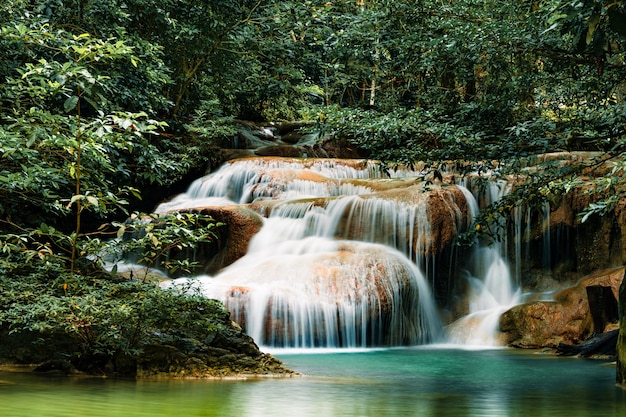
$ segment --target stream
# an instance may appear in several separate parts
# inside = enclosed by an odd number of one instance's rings
[[[0,371],[0,416],[5,417],[40,417],[184,416],[188,417],[265,416],[351,416],[358,417],[377,416],[496,416],[626,416],[626,392],[615,386],[615,366],[604,361],[563,358],[509,349],[475,350],[441,347],[425,346],[414,348],[348,350],[280,351],[272,352],[288,366],[304,375],[290,378],[233,380],[186,380],[136,381],[111,379],[64,377],[18,372]]]

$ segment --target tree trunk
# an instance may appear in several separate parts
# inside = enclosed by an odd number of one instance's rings
[[[617,357],[617,368],[616,383],[624,389],[626,389],[626,279],[624,279],[621,284],[619,294],[620,330],[618,338],[616,351]]]

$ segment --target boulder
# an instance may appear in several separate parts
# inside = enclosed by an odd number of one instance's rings
[[[347,346],[416,344],[433,336],[431,327],[438,327],[425,312],[430,301],[427,284],[409,260],[381,245],[343,242],[332,251],[293,255],[276,255],[273,259],[260,258],[255,262],[234,265],[223,273],[205,282],[204,291],[206,296],[222,300],[232,314],[231,318],[242,326],[260,345],[285,346]]]
[[[596,273],[583,279],[578,285],[557,292],[552,301],[537,301],[519,305],[512,308],[503,314],[500,318],[500,329],[504,334],[507,345],[524,348],[556,348],[561,344],[575,345],[582,342],[592,335],[616,329],[617,323],[607,323],[603,329],[594,328],[594,318],[589,304],[588,287],[609,287],[613,297],[617,299],[620,286],[624,277],[625,268],[621,267]]]
[[[280,122],[273,122],[266,125],[265,127],[270,127],[277,130],[278,134],[283,136],[293,132],[297,132],[299,130],[303,128],[309,128],[313,127],[316,123],[309,121],[284,121]]]
[[[217,249],[210,245],[200,245],[195,254],[195,259],[201,262],[201,271],[205,273],[214,273],[222,268],[231,264],[246,254],[250,240],[261,229],[263,222],[261,216],[252,210],[245,206],[237,205],[239,206],[216,206],[196,208],[192,210],[210,216],[215,220],[224,224],[223,228],[216,231],[219,235]]]
[[[289,157],[305,157],[307,152],[304,148],[296,146],[282,145],[271,145],[257,148],[254,152],[256,155],[261,156]]]
[[[154,343],[146,345],[136,362],[136,378],[142,378],[238,378],[256,376],[289,376],[295,374],[283,366],[281,361],[270,355],[261,352],[250,336],[246,335],[239,326],[231,322],[219,331],[202,340],[193,338],[175,337],[168,335],[155,335]]]
[[[583,323],[584,315],[573,306],[564,306],[559,303],[538,301],[532,303],[522,304],[514,307],[503,314],[500,319],[500,329],[505,335],[505,341],[507,345],[522,348],[535,348],[548,347],[555,348],[562,343],[577,343],[583,339],[583,334],[589,334]]]
[[[376,190],[381,190],[354,200],[338,226],[338,235],[347,239],[362,240],[383,243],[396,247],[415,261],[440,254],[454,242],[460,232],[466,228],[469,221],[467,202],[463,193],[458,187],[432,185],[427,188],[421,183],[415,184],[415,181],[397,180],[383,181],[379,180],[370,182],[366,185]]]
[[[305,136],[301,133],[292,131],[284,135],[280,138],[282,142],[292,145],[294,145],[301,141],[304,137]]]

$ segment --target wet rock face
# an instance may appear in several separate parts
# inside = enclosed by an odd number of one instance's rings
[[[218,238],[198,245],[194,250],[184,249],[180,251],[173,248],[168,254],[169,258],[182,260],[189,259],[195,262],[199,265],[194,271],[199,274],[212,274],[229,265],[246,254],[250,241],[263,225],[262,217],[248,207],[231,205],[232,206],[221,206],[199,207],[179,210],[183,212],[195,212],[212,218],[222,225],[213,229]]]
[[[342,346],[347,347],[415,344],[428,339],[431,332],[420,319],[430,297],[420,293],[420,285],[424,287],[423,279],[408,260],[386,250],[382,246],[344,243],[333,252],[327,252],[294,258],[287,256],[280,260],[280,266],[273,269],[269,263],[260,263],[247,270],[215,278],[211,287],[215,292],[209,295],[223,300],[233,319],[247,330],[260,344],[276,346]],[[246,284],[233,286],[231,281],[244,274],[249,278]]]
[[[358,200],[353,201],[337,225],[337,235],[350,240],[360,240],[383,243],[398,249],[415,261],[440,254],[454,243],[459,234],[468,226],[468,206],[462,192],[455,186],[433,186],[426,190],[422,184],[407,186],[406,182],[398,182],[392,189],[389,183],[371,184],[373,193]]]
[[[136,363],[136,378],[198,378],[268,376],[288,376],[294,373],[284,367],[282,362],[270,355],[262,353],[252,339],[242,331],[238,325],[230,323],[221,331],[210,335],[203,340],[192,338],[183,338],[160,335],[156,337],[153,343],[146,346]]]
[[[555,348],[560,344],[576,344],[582,342],[594,333],[599,333],[616,328],[618,323],[610,323],[603,329],[594,329],[594,319],[591,314],[588,297],[588,287],[601,286],[610,288],[616,300],[624,275],[624,268],[618,268],[593,275],[584,279],[576,286],[559,291],[555,296],[553,301],[538,301],[522,304],[512,308],[503,314],[500,319],[500,329],[505,335],[506,343],[511,346],[525,348],[539,348],[544,347]]]
[[[225,160],[246,156],[255,156],[334,158],[360,158],[367,157],[367,153],[353,145],[345,138],[339,138],[313,130],[315,123],[305,122],[282,122],[263,124],[257,124],[249,122],[238,121],[237,133],[234,138],[222,140],[221,146],[224,150]]]
[[[311,211],[324,210],[328,217],[338,216],[334,232],[334,238],[381,243],[398,249],[415,261],[422,262],[424,258],[437,256],[450,248],[460,232],[466,228],[469,222],[468,203],[461,189],[454,185],[425,183],[413,177],[399,178],[387,178],[381,175],[374,164],[363,160],[268,158],[245,158],[230,163],[214,177],[202,179],[194,189],[200,190],[204,187],[219,195],[222,200],[231,199],[228,206],[213,206],[209,200],[196,202],[191,197],[196,191],[190,192],[178,201],[164,203],[162,210],[199,211],[225,223],[218,240],[219,248],[204,248],[196,252],[194,260],[202,262],[202,273],[214,273],[245,255],[250,241],[263,225],[263,217],[275,216],[278,205],[284,210],[289,206],[296,208],[308,204]],[[227,179],[230,185],[228,193],[221,191]],[[340,197],[347,203],[336,204]]]
[[[253,211],[243,206],[230,206],[222,207],[216,206],[214,207],[200,208],[199,211],[214,218],[215,220],[224,224],[226,232],[219,240],[220,247],[217,253],[212,256],[205,256],[201,253],[197,254],[198,258],[203,264],[203,272],[208,273],[212,273],[217,271],[222,268],[231,264],[246,254],[250,240],[259,231],[263,224],[261,217]]]

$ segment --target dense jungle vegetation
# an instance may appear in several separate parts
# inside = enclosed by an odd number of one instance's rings
[[[486,169],[498,166],[497,175],[519,174],[525,157],[552,151],[593,151],[613,169],[591,181],[580,175],[584,166],[544,166],[496,209],[501,213],[523,198],[528,204],[539,204],[587,181],[603,197],[581,215],[600,215],[612,209],[622,195],[626,145],[626,2],[611,0],[392,0],[3,0],[0,11],[0,335],[53,347],[68,357],[86,359],[138,354],[147,335],[154,329],[192,328],[202,309],[222,315],[221,307],[196,295],[160,290],[154,282],[121,279],[101,268],[105,261],[116,263],[112,254],[134,249],[148,266],[165,251],[215,239],[216,221],[188,214],[153,217],[151,222],[123,222],[129,217],[139,218],[153,188],[168,188],[213,158],[214,144],[235,133],[235,120],[261,121],[298,120],[313,121],[316,130],[349,140],[366,155],[393,165],[428,161],[436,168],[440,161],[463,160]],[[110,239],[131,229],[143,229],[133,242]],[[189,270],[193,264],[173,261],[163,268]],[[205,314],[206,326],[217,326]]]

